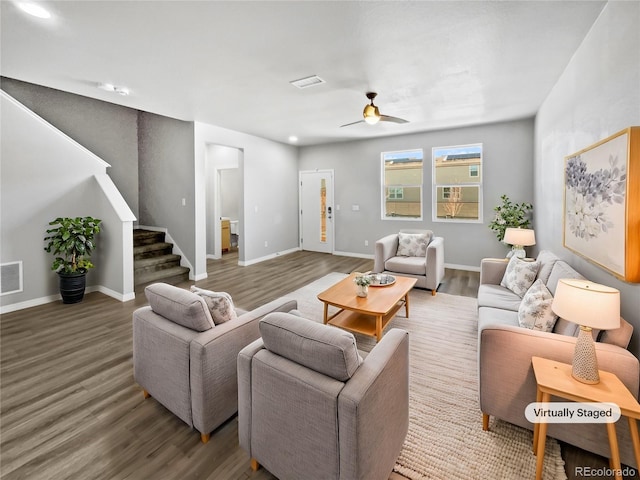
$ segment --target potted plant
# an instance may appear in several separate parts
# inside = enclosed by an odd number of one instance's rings
[[[44,241],[48,242],[44,250],[55,256],[51,269],[59,274],[59,285],[63,303],[77,303],[83,300],[86,283],[86,274],[89,269],[94,267],[89,258],[95,246],[94,238],[100,231],[101,220],[88,216],[71,218],[67,217],[59,217],[49,223],[53,228],[47,229]]]
[[[368,272],[364,273],[360,273],[356,272],[354,278],[354,282],[357,286],[357,290],[356,294],[360,297],[367,297],[368,293],[368,286],[372,283],[372,279]]]
[[[506,228],[529,228],[531,222],[527,217],[528,212],[532,211],[533,205],[525,202],[519,204],[511,202],[507,195],[501,195],[502,204],[493,209],[496,213],[493,221],[489,224],[489,228],[496,232],[496,235],[499,241],[503,241]]]

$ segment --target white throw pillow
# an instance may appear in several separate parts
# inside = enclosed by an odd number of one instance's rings
[[[398,256],[421,257],[426,256],[427,247],[430,241],[430,235],[421,233],[398,233],[398,247],[396,255]]]
[[[553,297],[541,279],[537,279],[527,291],[519,307],[518,316],[519,325],[522,327],[545,332],[551,332],[558,318],[552,310],[551,305],[553,301]]]
[[[526,261],[513,255],[509,262],[500,285],[512,291],[522,298],[535,280],[540,264],[538,261]]]
[[[231,296],[225,292],[215,292],[199,288],[195,286],[191,286],[191,291],[201,296],[204,300],[208,307],[215,324],[218,325],[237,318],[237,316]]]

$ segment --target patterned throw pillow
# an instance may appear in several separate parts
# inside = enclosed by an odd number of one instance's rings
[[[547,332],[551,332],[558,318],[552,310],[551,305],[553,301],[553,297],[541,279],[537,279],[526,293],[520,305],[518,313],[518,320],[521,327]]]
[[[208,307],[214,322],[217,325],[237,318],[237,316],[231,296],[225,292],[215,292],[198,288],[199,287],[191,286],[191,291],[201,296],[204,300]]]
[[[535,280],[540,264],[538,261],[527,261],[512,255],[500,285],[507,288],[515,293],[522,298]]]
[[[421,257],[426,256],[427,247],[430,241],[430,235],[422,233],[399,233],[398,242],[397,256]]]

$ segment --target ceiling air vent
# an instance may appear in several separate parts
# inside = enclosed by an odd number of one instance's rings
[[[290,81],[291,84],[300,89],[302,89],[321,84],[326,83],[325,81],[316,75],[311,76],[292,81]]]

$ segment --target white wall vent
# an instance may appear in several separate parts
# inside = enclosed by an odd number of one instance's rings
[[[326,83],[325,81],[316,75],[311,76],[292,81],[290,81],[291,84],[300,89],[302,89],[321,84]]]
[[[22,261],[15,262],[0,264],[0,295],[4,295],[23,291],[23,270]]]

